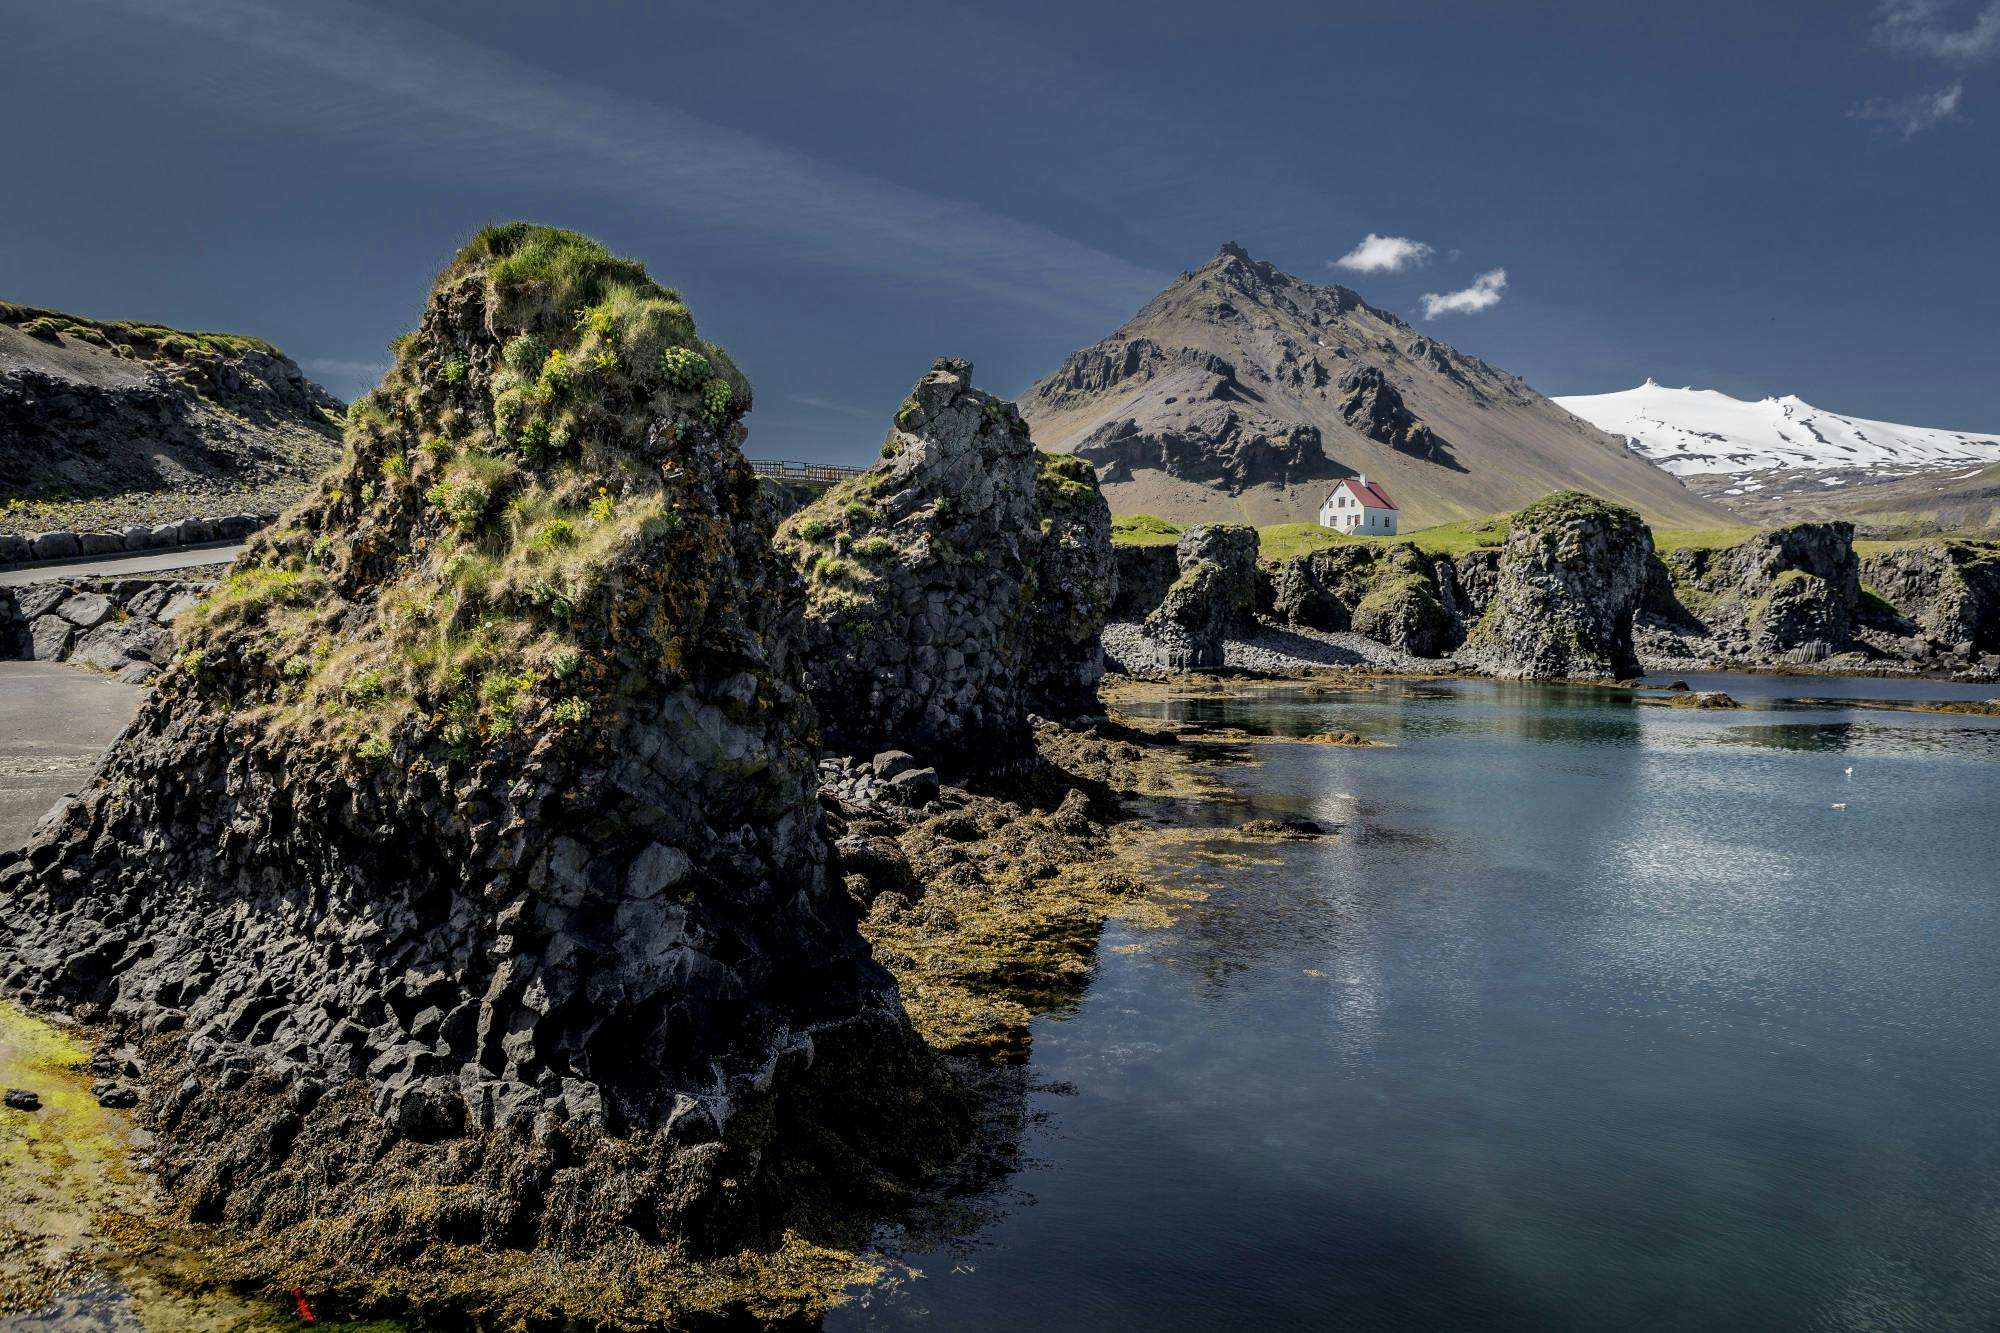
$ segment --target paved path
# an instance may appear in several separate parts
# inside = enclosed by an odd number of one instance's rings
[[[244,548],[241,543],[224,546],[211,546],[127,556],[107,557],[62,564],[0,571],[0,586],[17,586],[44,581],[150,573],[230,563]]]
[[[108,747],[126,729],[146,690],[69,666],[45,662],[0,661],[0,846],[14,848],[27,839],[38,819],[61,797],[78,791]]]

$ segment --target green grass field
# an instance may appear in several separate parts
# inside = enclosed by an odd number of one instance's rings
[[[1385,544],[1404,543],[1431,557],[1455,558],[1476,549],[1501,547],[1511,530],[1513,515],[1508,513],[1432,527],[1391,537],[1350,536],[1307,521],[1258,527],[1261,560],[1274,562],[1329,547],[1372,542]],[[1705,529],[1653,528],[1655,551],[1664,552],[1680,549],[1720,550],[1740,544],[1762,529],[1748,526]],[[1185,527],[1153,515],[1141,514],[1112,517],[1112,540],[1117,545],[1168,545],[1177,541]],[[1855,541],[1857,556],[1874,556],[1941,537]]]

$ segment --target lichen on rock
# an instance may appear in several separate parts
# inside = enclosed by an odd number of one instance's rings
[[[1222,667],[1228,632],[1251,625],[1256,611],[1258,535],[1255,529],[1244,525],[1208,524],[1187,529],[1174,548],[1180,574],[1144,623],[1145,633],[1157,643],[1162,667],[1175,671]]]
[[[182,654],[74,806],[0,867],[0,982],[33,1005],[71,1008],[162,1046],[141,1115],[159,1134],[163,1175],[185,1212],[240,1236],[234,1273],[253,1282],[300,1270],[356,1298],[456,1306],[494,1319],[677,1318],[695,1300],[769,1299],[807,1310],[823,1291],[773,1296],[735,1259],[695,1284],[674,1281],[689,1265],[779,1245],[789,1226],[829,1235],[844,1209],[877,1203],[956,1147],[963,1125],[953,1086],[908,1027],[892,979],[872,960],[822,840],[794,575],[772,546],[770,516],[739,446],[750,387],[669,289],[575,233],[517,223],[480,232],[445,270],[383,384],[350,412],[345,458],[302,507],[256,540],[205,605],[176,624]]]
[[[1420,657],[1440,657],[1454,647],[1460,635],[1458,622],[1446,607],[1434,563],[1411,545],[1356,542],[1289,557],[1269,569],[1260,588],[1260,600],[1266,601],[1272,616],[1286,623],[1327,631],[1353,631]]]
[[[1651,533],[1636,512],[1577,491],[1552,494],[1516,513],[1498,563],[1497,580],[1489,605],[1456,657],[1461,664],[1499,677],[1540,679],[1636,676],[1640,671],[1633,643],[1633,621],[1646,585],[1652,553]]]
[[[939,359],[897,412],[878,464],[785,520],[777,541],[807,582],[805,669],[829,750],[863,754],[898,747],[933,761],[982,767],[1026,753],[1030,712],[1064,713],[1087,707],[1102,661],[1098,639],[1113,590],[1109,514],[1088,463],[1038,455],[1014,406],[972,387],[970,362]]]

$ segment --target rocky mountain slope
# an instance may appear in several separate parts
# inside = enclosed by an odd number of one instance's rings
[[[790,1246],[789,1230],[880,1201],[962,1141],[957,1088],[910,1029],[892,977],[872,958],[822,832],[795,576],[774,547],[771,513],[739,448],[750,386],[644,269],[570,233],[517,224],[481,232],[442,274],[388,377],[350,413],[346,460],[285,523],[260,535],[207,601],[175,622],[177,659],[86,790],[18,852],[0,853],[0,980],[12,998],[110,1024],[146,1050],[140,1118],[156,1135],[161,1178],[185,1216],[225,1228],[221,1272],[267,1289],[305,1280],[362,1307],[419,1307],[492,1327],[675,1326],[692,1311],[755,1301],[780,1314],[818,1298],[795,1261],[763,1269],[738,1252]]]
[[[2000,523],[2000,435],[1910,426],[1851,417],[1817,408],[1792,395],[1747,402],[1713,390],[1665,387],[1650,380],[1635,389],[1605,394],[1558,397],[1555,401],[1577,416],[1626,441],[1633,450],[1681,478],[1691,488],[1753,519],[1858,519],[1884,535],[1922,531],[1980,531]]]
[[[206,518],[241,512],[273,512],[300,498],[338,454],[339,403],[275,348],[255,338],[174,330],[162,326],[100,321],[0,301],[0,501],[0,532],[158,522],[192,515]]]
[[[1109,338],[1073,354],[1025,395],[1021,407],[1041,448],[1078,454],[1094,462],[1115,513],[1150,512],[1178,520],[1267,523],[1313,519],[1332,479],[1359,473],[1381,482],[1401,507],[1404,530],[1520,507],[1555,489],[1577,487],[1633,505],[1655,521],[1695,527],[1727,521],[1726,513],[1512,376],[1427,336],[1340,286],[1314,286],[1253,258],[1232,243],[1205,266],[1183,275]]]

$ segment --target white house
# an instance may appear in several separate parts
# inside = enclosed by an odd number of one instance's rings
[[[1395,535],[1398,529],[1398,508],[1379,484],[1371,484],[1363,475],[1337,482],[1324,501],[1319,514],[1320,525],[1345,533],[1361,535]]]

